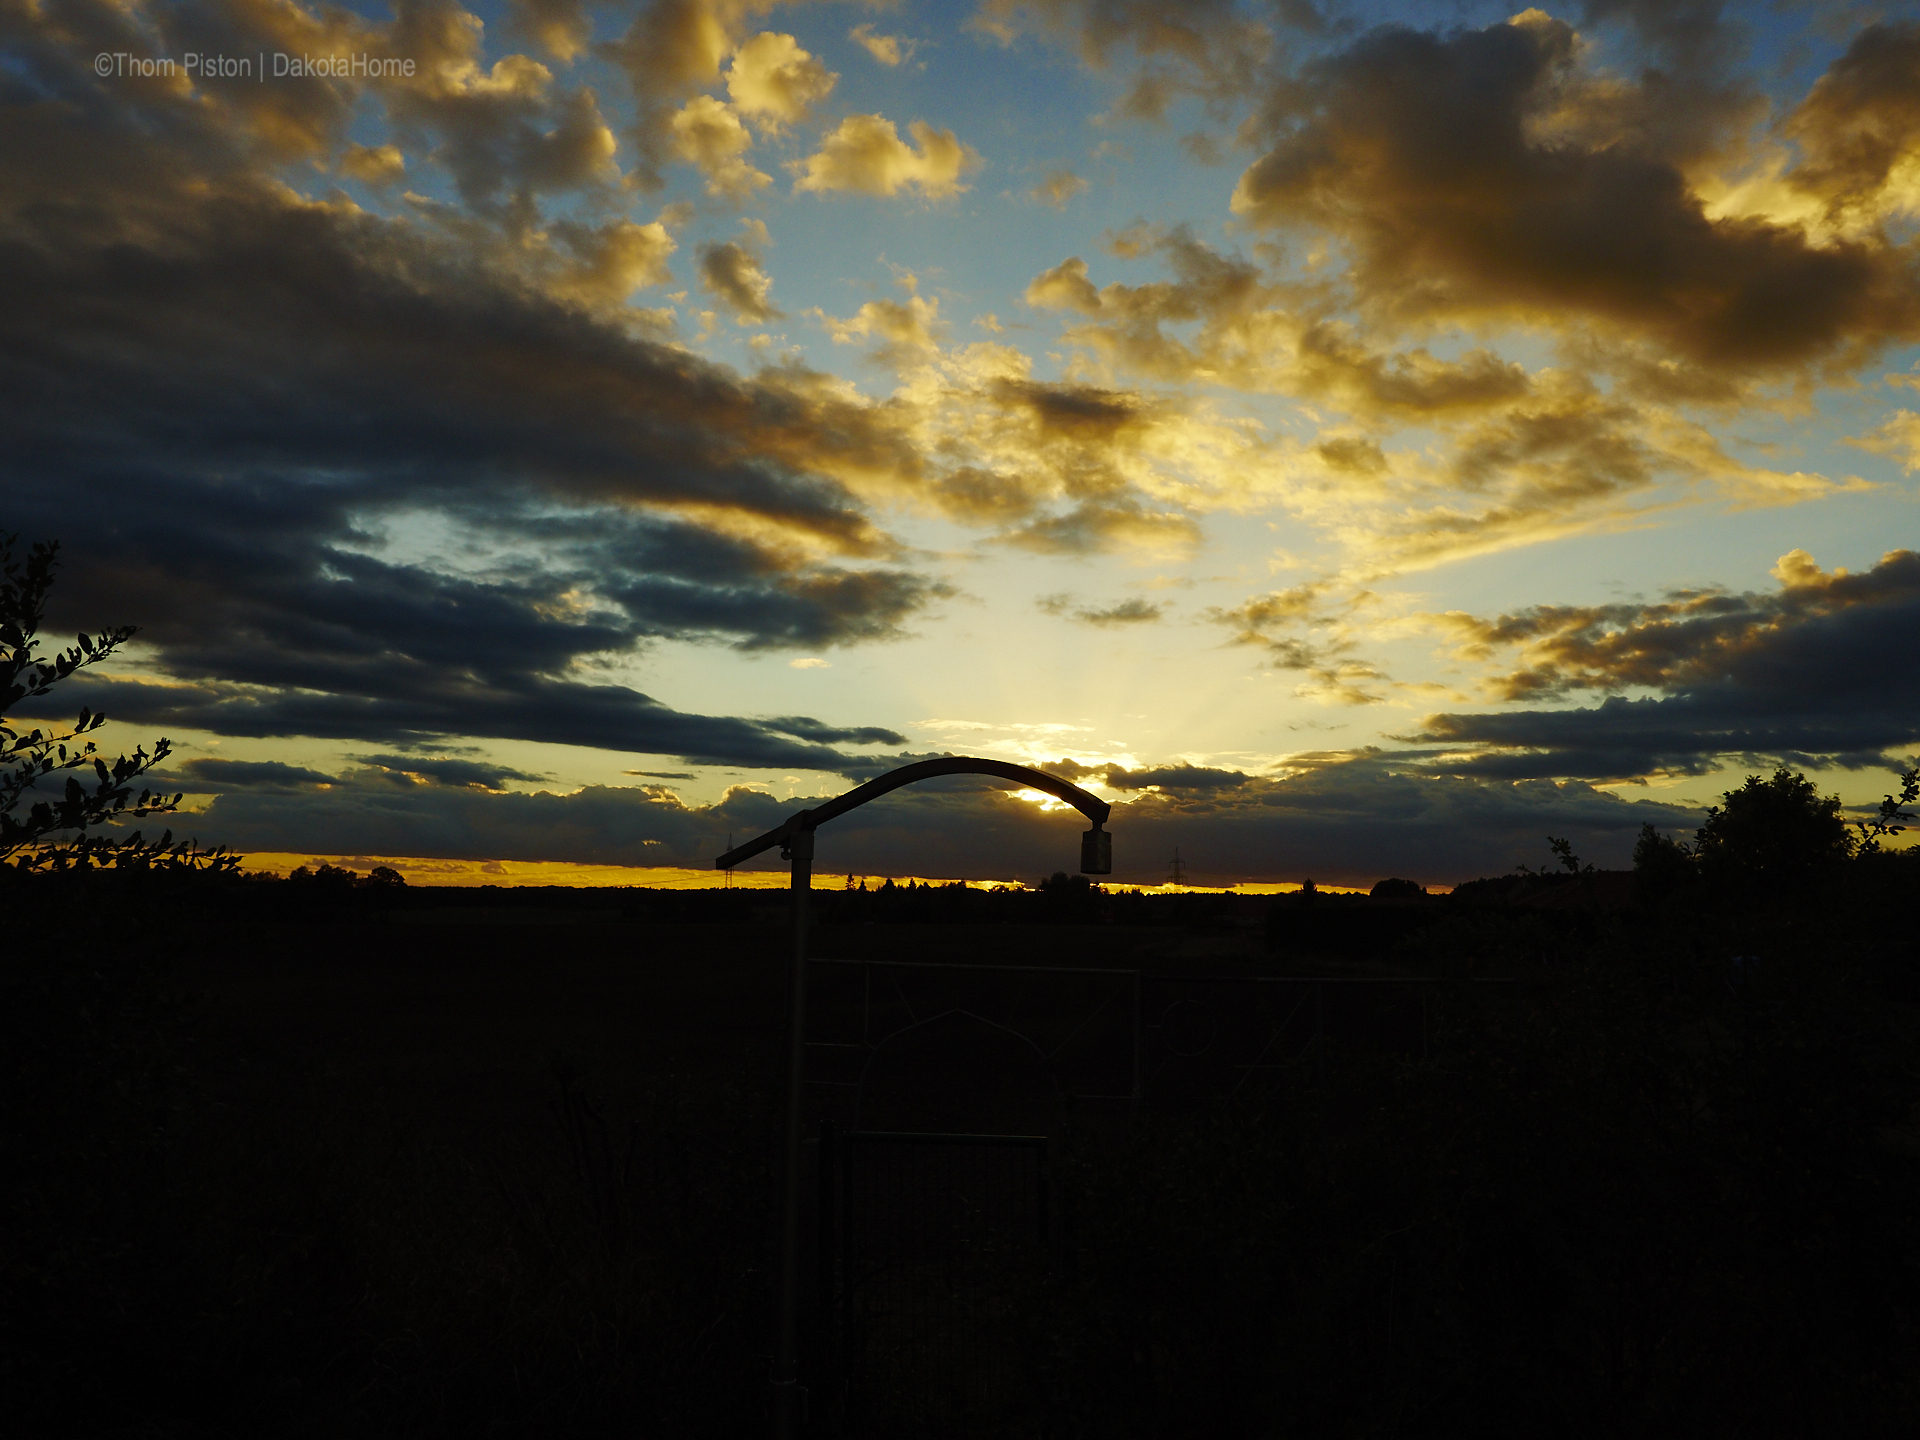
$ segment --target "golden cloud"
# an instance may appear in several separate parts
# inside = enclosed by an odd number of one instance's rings
[[[404,156],[397,146],[387,144],[374,147],[353,143],[342,156],[337,167],[341,174],[370,185],[381,186],[393,183],[404,175],[406,166]]]
[[[1902,409],[1897,411],[1870,435],[1850,439],[1847,443],[1869,451],[1889,456],[1899,462],[1907,474],[1920,470],[1920,413]]]
[[[752,137],[735,112],[713,96],[698,95],[672,114],[667,124],[677,155],[699,166],[707,175],[707,193],[734,199],[744,198],[770,183],[771,177],[746,162],[741,156],[751,147]]]
[[[1089,319],[1066,329],[1063,339],[1089,349],[1111,365],[1167,383],[1206,382],[1324,401],[1373,420],[1435,419],[1498,407],[1527,395],[1531,383],[1524,368],[1483,349],[1470,349],[1449,362],[1419,348],[1388,354],[1367,346],[1350,325],[1326,315],[1325,299],[1298,286],[1269,283],[1254,264],[1216,252],[1180,228],[1168,232],[1134,231],[1115,238],[1114,248],[1130,257],[1158,252],[1174,272],[1174,279],[1137,286],[1092,284],[1086,260],[1073,256],[1030,281],[1024,299],[1034,308],[1070,310]],[[1185,339],[1169,334],[1165,326],[1200,323]]]
[[[1883,344],[1920,333],[1920,295],[1910,255],[1883,235],[1815,239],[1798,225],[1749,216],[1713,218],[1688,178],[1687,158],[1661,147],[1669,136],[1628,126],[1643,88],[1613,79],[1614,103],[1588,107],[1579,126],[1554,126],[1569,93],[1593,83],[1571,27],[1532,10],[1509,23],[1444,36],[1390,27],[1369,32],[1344,51],[1311,65],[1269,108],[1270,149],[1240,177],[1232,208],[1252,224],[1281,229],[1316,227],[1338,236],[1355,255],[1347,276],[1364,314],[1395,326],[1515,324],[1567,331],[1594,325],[1702,367],[1735,374],[1853,365]],[[1833,117],[1871,114],[1878,145],[1857,165],[1815,167],[1800,177],[1841,197],[1864,185],[1879,194],[1908,132],[1903,103],[1880,97],[1891,89],[1878,70],[1868,85],[1863,62],[1841,61],[1816,91],[1819,101],[1797,123],[1803,136],[1856,135]]]
[[[912,57],[918,42],[901,37],[874,34],[872,23],[864,23],[852,28],[848,33],[848,39],[860,45],[879,64],[889,67],[896,67]]]
[[[572,252],[573,262],[564,270],[557,287],[594,303],[622,305],[633,291],[672,280],[666,261],[677,247],[662,223],[640,224],[623,218],[598,227],[563,221],[551,226],[552,233]]]
[[[839,77],[801,47],[792,35],[764,32],[747,41],[735,53],[727,73],[727,87],[735,108],[772,129],[807,118],[813,106],[830,94]]]
[[[1819,200],[1829,222],[1852,229],[1900,214],[1920,213],[1920,24],[1909,22],[1866,26],[1816,84],[1784,125],[1784,133],[1800,146],[1805,159],[1788,177],[1793,187]]]
[[[918,150],[901,140],[893,123],[879,115],[851,115],[823,139],[820,151],[792,165],[798,175],[794,191],[822,193],[841,191],[890,196],[907,186],[916,186],[929,198],[941,198],[967,189],[960,177],[980,164],[976,151],[958,141],[953,133],[916,121],[908,127]]]
[[[653,190],[665,183],[660,167],[679,150],[670,124],[682,101],[720,80],[721,65],[735,49],[737,35],[748,15],[769,7],[763,0],[659,0],[640,8],[623,36],[603,47],[603,52],[624,71],[637,103],[632,133],[636,152],[632,181]]]
[[[879,342],[871,357],[885,363],[901,365],[923,360],[938,348],[939,302],[911,292],[903,302],[884,298],[865,302],[850,320],[839,320],[822,315],[823,322],[836,343],[851,344],[870,338]],[[910,276],[907,285],[913,288]]]

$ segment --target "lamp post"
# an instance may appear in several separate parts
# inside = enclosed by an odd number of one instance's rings
[[[974,757],[947,757],[904,766],[861,785],[814,810],[801,810],[772,830],[716,858],[714,867],[728,870],[776,845],[791,864],[792,941],[788,988],[787,1087],[782,1168],[780,1251],[770,1383],[772,1390],[772,1434],[776,1440],[791,1440],[799,1426],[797,1342],[800,1188],[808,906],[814,858],[814,832],[818,826],[895,789],[920,780],[951,774],[978,774],[1012,780],[1062,800],[1080,810],[1093,824],[1082,836],[1080,870],[1087,874],[1111,874],[1111,835],[1102,828],[1111,813],[1109,805],[1066,781],[1026,766]]]

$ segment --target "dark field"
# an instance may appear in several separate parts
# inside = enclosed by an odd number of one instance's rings
[[[849,1431],[891,1435],[1906,1434],[1915,1422],[1916,1166],[1912,957],[1896,946],[1860,947],[1825,923],[1772,924],[1766,969],[1730,984],[1726,924],[1639,911],[1202,900],[1152,911],[1086,898],[1002,915],[824,910],[811,949],[823,957],[1141,970],[1145,1104],[1101,1100],[1131,1067],[1131,978],[908,975],[876,1001],[858,967],[815,966],[815,1034],[829,1039],[931,1019],[919,1048],[878,1051],[857,1117],[825,1086],[809,1109],[875,1128],[999,1130],[1052,1136],[1049,1245],[991,1275],[989,1346],[964,1361],[995,1381],[911,1412],[849,1407]],[[228,898],[154,907],[154,936],[71,955],[25,945],[9,954],[4,1388],[31,1436],[758,1434],[766,1373],[769,1249],[787,931],[765,892],[748,900],[525,894],[286,906]],[[1246,976],[1389,977],[1438,977],[1425,988],[1254,986]],[[1045,1065],[952,1010],[1021,1021],[1054,1057]],[[1903,912],[1905,876],[1863,899]],[[896,1366],[958,1364],[947,1349]]]
[[[611,920],[586,904],[575,910],[459,907],[345,923],[219,925],[153,947],[188,999],[192,1023],[225,1065],[208,1079],[243,1094],[266,1082],[310,1094],[350,1094],[391,1111],[427,1133],[464,1141],[545,1124],[556,1064],[587,1074],[612,1111],[625,1114],[664,1085],[686,1092],[760,1090],[777,1080],[782,1065],[789,928],[781,923],[680,924]],[[1229,927],[952,925],[815,926],[810,952],[820,956],[993,964],[1145,968],[1158,973],[1251,969],[1260,938]],[[832,994],[830,978],[815,981],[816,1003]]]

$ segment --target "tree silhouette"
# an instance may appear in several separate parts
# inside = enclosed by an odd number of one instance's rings
[[[58,542],[34,543],[23,562],[15,557],[16,534],[0,534],[0,865],[22,870],[187,868],[226,871],[238,867],[240,856],[218,849],[201,851],[195,841],[174,841],[170,830],[149,842],[137,831],[128,836],[87,834],[92,827],[176,811],[181,795],[168,796],[143,788],[135,799],[131,787],[171,753],[167,738],[107,762],[89,736],[108,718],[83,707],[71,729],[17,729],[7,716],[21,701],[46,696],[57,682],[107,658],[137,632],[131,625],[77,637],[73,647],[50,654],[37,653],[37,637],[57,562]],[[65,774],[58,799],[30,799],[37,784]]]
[[[1781,765],[1768,780],[1751,774],[1740,789],[1723,792],[1723,805],[1708,809],[1706,823],[1697,831],[1693,852],[1704,878],[1751,884],[1781,895],[1828,874],[1856,849],[1837,796],[1821,797],[1812,782]]]

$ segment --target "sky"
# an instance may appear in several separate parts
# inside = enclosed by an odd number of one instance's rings
[[[1050,0],[898,5],[522,0],[313,6],[298,0],[0,0],[0,531],[63,545],[48,636],[133,623],[136,641],[53,697],[107,711],[106,746],[170,738],[184,830],[284,866],[307,856],[389,862],[416,880],[704,877],[719,851],[901,762],[950,753],[1040,765],[1113,803],[1115,881],[1217,884],[1454,882],[1550,860],[1549,834],[1603,868],[1625,866],[1642,825],[1685,836],[1742,776],[1786,763],[1852,805],[1874,805],[1920,746],[1920,15],[1911,6],[1591,0],[1563,7]],[[898,792],[821,830],[821,872],[1005,880],[1074,868],[1079,814],[996,781],[948,780]]]

